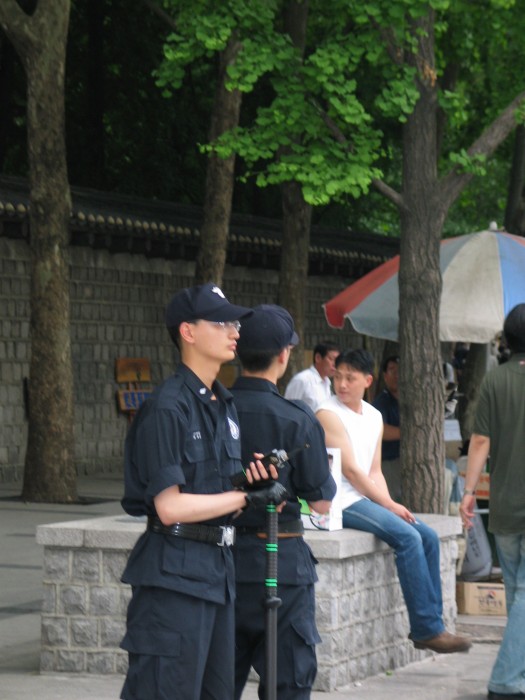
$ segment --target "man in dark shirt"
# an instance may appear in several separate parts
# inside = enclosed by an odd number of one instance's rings
[[[252,316],[244,321],[237,349],[242,366],[242,376],[236,380],[232,390],[241,428],[243,460],[254,452],[268,453],[274,449],[285,450],[290,459],[279,472],[279,482],[285,486],[289,496],[279,518],[278,561],[278,596],[283,602],[278,609],[277,672],[277,693],[280,700],[306,700],[310,696],[317,669],[315,647],[320,640],[315,623],[314,583],[317,579],[314,556],[304,540],[298,497],[303,498],[319,513],[327,513],[337,488],[330,472],[322,427],[305,402],[287,400],[279,394],[276,384],[285,372],[292,347],[299,341],[290,314],[280,306],[263,305],[255,308]],[[260,676],[259,698],[265,696],[265,618],[263,606],[266,558],[264,512],[251,510],[240,516],[237,522],[237,543],[234,549],[237,587],[236,612],[236,676],[235,699],[240,698],[252,665]]]
[[[399,356],[389,356],[383,361],[382,370],[385,388],[375,399],[372,404],[382,415],[384,424],[382,443],[382,469],[390,494],[395,501],[402,502],[402,488],[400,454],[400,425],[398,380]]]
[[[182,356],[175,373],[162,383],[140,409],[131,426],[125,443],[125,494],[121,505],[132,516],[147,516],[147,528],[131,552],[122,580],[132,586],[132,597],[128,607],[127,630],[121,646],[128,651],[129,666],[121,697],[127,700],[149,700],[160,697],[175,700],[197,700],[204,698],[231,700],[234,690],[234,567],[231,546],[236,538],[231,516],[251,503],[277,503],[283,500],[282,487],[275,480],[258,492],[233,491],[229,478],[242,469],[239,424],[231,394],[215,379],[222,364],[234,358],[241,320],[252,312],[248,309],[230,304],[217,285],[208,284],[179,291],[167,307],[166,325]],[[248,482],[269,476],[260,461],[249,463]],[[276,469],[269,470],[273,479],[277,477]]]
[[[504,321],[503,333],[511,355],[505,363],[487,373],[482,381],[468,453],[468,461],[460,513],[464,526],[471,528],[476,511],[476,486],[488,460],[490,465],[489,531],[494,534],[499,564],[502,568],[507,608],[507,622],[499,650],[488,683],[488,698],[495,700],[511,698],[525,698],[525,656],[523,649],[525,618],[525,490],[524,486],[525,460],[525,303],[519,303],[511,310]]]

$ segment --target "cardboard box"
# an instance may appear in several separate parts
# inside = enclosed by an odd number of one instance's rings
[[[504,586],[502,582],[494,582],[490,581],[482,582],[470,582],[458,581],[456,584],[456,601],[459,614],[482,615],[490,615],[507,616]]]
[[[478,483],[476,487],[476,498],[484,500],[489,500],[490,496],[490,474],[487,472],[481,472]],[[461,458],[461,462],[458,460],[459,475],[464,478],[466,474],[463,468],[464,464],[466,464],[466,459]]]
[[[307,502],[299,498],[301,505],[301,517],[305,530],[324,530],[333,531],[342,529],[341,474],[342,474],[340,448],[327,448],[332,475],[336,483],[337,491],[328,513],[323,515],[311,510]]]

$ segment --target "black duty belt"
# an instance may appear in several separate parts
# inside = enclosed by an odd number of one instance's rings
[[[301,520],[292,520],[294,521],[279,522],[278,527],[278,538],[301,537],[304,533],[304,527]],[[261,538],[267,538],[267,533],[259,527],[240,526],[236,528],[236,535],[248,534],[255,535]]]
[[[176,523],[169,526],[163,525],[158,516],[148,516],[148,522],[147,529],[152,532],[211,544],[219,546],[232,546],[235,542],[236,528],[231,526],[211,526],[199,524]]]

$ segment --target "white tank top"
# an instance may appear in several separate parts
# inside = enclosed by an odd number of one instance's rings
[[[336,396],[332,396],[317,409],[320,410],[329,410],[336,414],[341,420],[351,443],[358,466],[365,474],[369,474],[378,442],[383,426],[382,414],[370,404],[365,401],[361,401],[361,413],[357,413],[343,404]],[[342,475],[342,509],[346,508],[365,497]]]

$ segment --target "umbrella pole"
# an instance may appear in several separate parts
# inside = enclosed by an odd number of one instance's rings
[[[266,627],[265,647],[266,657],[266,671],[265,700],[276,700],[277,696],[277,629],[278,609],[282,601],[277,595],[278,544],[278,513],[274,504],[268,504],[266,508],[267,516],[266,563],[265,595]]]

